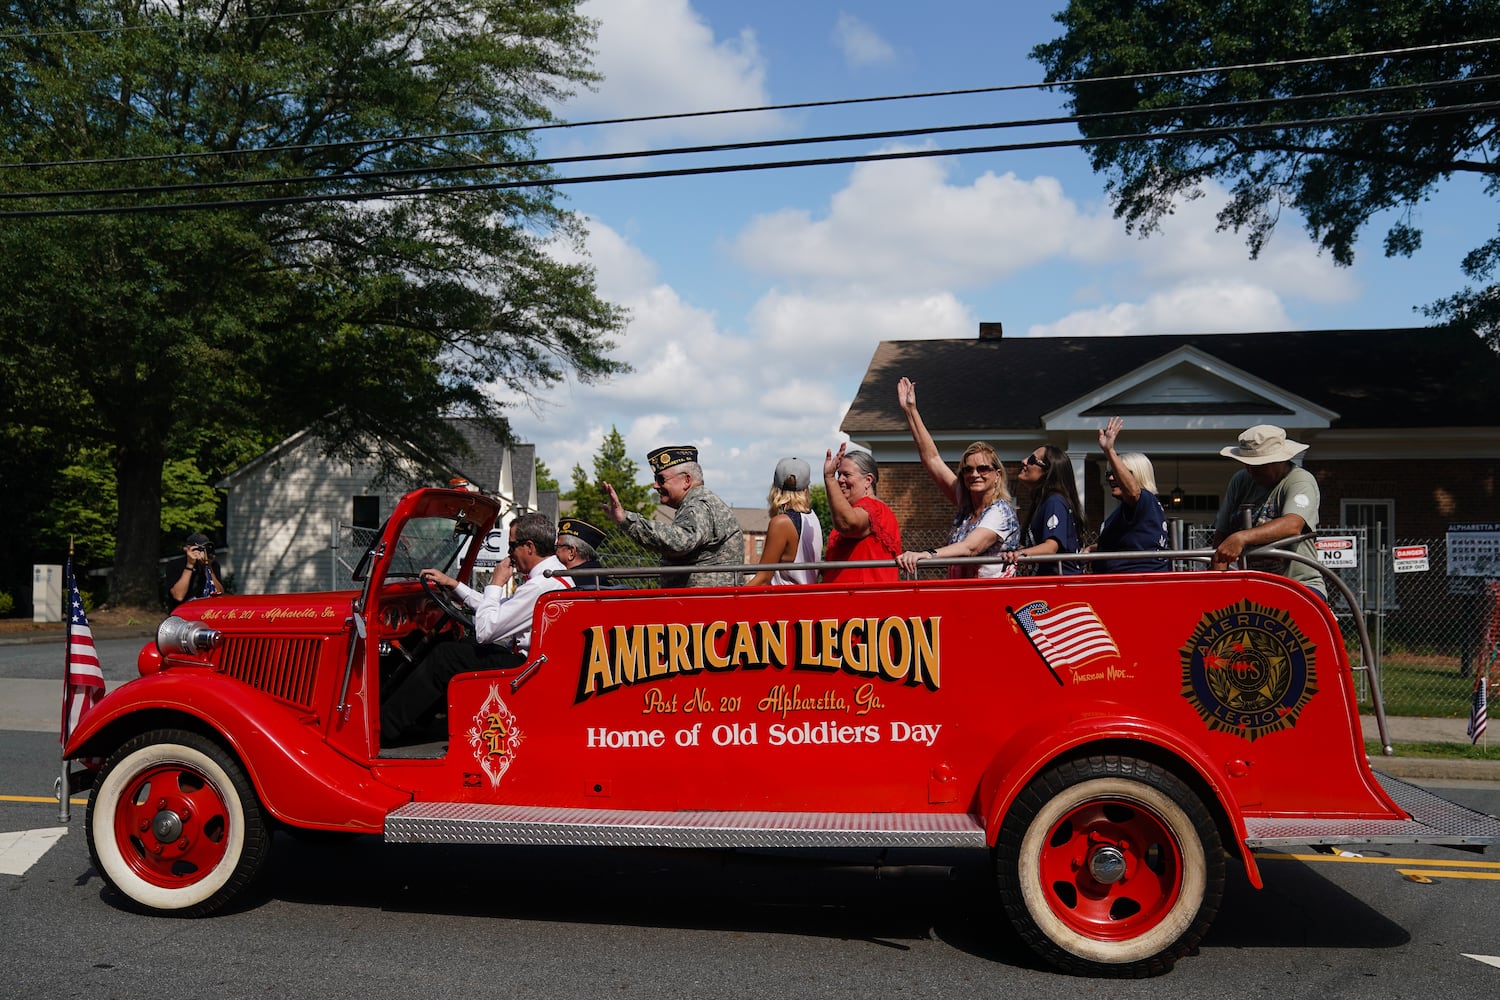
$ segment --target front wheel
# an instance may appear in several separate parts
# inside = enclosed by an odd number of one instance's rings
[[[269,850],[270,836],[254,789],[238,762],[218,744],[196,733],[161,729],[132,738],[111,756],[100,772],[85,820],[92,860],[108,883],[141,909],[191,916],[208,915],[223,908],[254,885]]]
[[[1154,764],[1128,757],[1094,757],[1062,764],[1038,776],[1017,799],[1004,822],[996,849],[996,872],[1005,912],[1024,941],[1046,960],[1069,973],[1113,977],[1141,977],[1164,972],[1199,942],[1218,910],[1224,888],[1225,862],[1218,830],[1202,801],[1180,779]]]

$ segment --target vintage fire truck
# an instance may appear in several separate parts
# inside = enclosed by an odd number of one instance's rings
[[[357,591],[212,598],[183,605],[139,656],[140,677],[114,691],[86,716],[63,750],[69,760],[100,759],[85,823],[92,859],[108,883],[139,910],[209,915],[254,888],[275,828],[382,835],[387,841],[699,848],[930,847],[989,851],[1003,908],[1023,940],[1053,965],[1081,975],[1138,976],[1164,971],[1199,942],[1219,909],[1230,867],[1261,886],[1255,849],[1275,845],[1438,843],[1477,849],[1500,840],[1500,822],[1373,771],[1365,756],[1350,659],[1330,608],[1315,594],[1275,574],[1233,571],[710,589],[563,589],[537,603],[530,657],[514,669],[463,674],[451,681],[431,741],[382,747],[380,697],[440,642],[464,641],[463,607],[421,581],[424,566],[466,579],[499,511],[492,498],[459,489],[422,489],[404,496],[356,572]]]

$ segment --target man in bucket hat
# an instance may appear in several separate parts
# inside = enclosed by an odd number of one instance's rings
[[[1223,569],[1240,558],[1244,551],[1316,531],[1320,496],[1316,478],[1292,461],[1309,446],[1289,439],[1281,427],[1265,424],[1251,427],[1241,434],[1236,445],[1221,449],[1221,454],[1237,461],[1243,466],[1229,480],[1224,501],[1216,517],[1214,568]],[[1325,583],[1316,568],[1296,561],[1266,560],[1257,562],[1254,568],[1281,573],[1326,597]],[[1315,559],[1315,549],[1311,537],[1296,545],[1296,552]],[[1244,512],[1250,511],[1249,527],[1244,527]]]
[[[706,488],[695,446],[669,446],[655,449],[647,455],[661,503],[677,512],[670,524],[645,518],[633,511],[626,511],[611,483],[602,483],[606,496],[605,511],[636,543],[661,552],[663,565],[706,567],[745,562],[743,537],[733,512],[725,502]],[[742,582],[743,575],[736,573],[706,571],[690,573],[663,574],[662,587],[734,586]]]

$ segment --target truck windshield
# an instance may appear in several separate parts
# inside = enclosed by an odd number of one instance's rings
[[[418,517],[407,521],[396,544],[386,577],[417,577],[424,568],[435,568],[449,574],[456,573],[475,531],[472,523],[437,517]]]
[[[406,522],[399,537],[394,541],[387,578],[416,578],[424,568],[435,568],[453,575],[460,567],[476,528],[472,522],[455,520],[448,517],[416,517]],[[372,552],[367,550],[353,574],[354,580],[364,580],[368,574]]]

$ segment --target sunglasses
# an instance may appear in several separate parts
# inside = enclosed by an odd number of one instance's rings
[[[986,475],[994,471],[996,467],[989,464],[979,464],[975,465],[965,465],[961,467],[961,473],[966,475],[971,474]]]
[[[1039,459],[1033,454],[1029,454],[1022,462],[1023,466],[1032,466],[1039,467],[1044,469],[1048,467],[1049,463],[1047,461]]]
[[[669,479],[684,475],[687,473],[674,473],[669,475],[663,474],[659,474],[654,477],[654,484],[659,487],[664,486]]]

